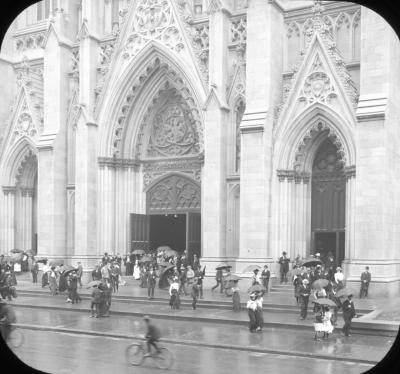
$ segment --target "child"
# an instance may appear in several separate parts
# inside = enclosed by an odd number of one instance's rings
[[[314,340],[320,341],[320,339],[318,335],[319,332],[324,332],[323,317],[323,313],[322,308],[318,308],[315,314],[315,318],[314,327],[315,331]]]

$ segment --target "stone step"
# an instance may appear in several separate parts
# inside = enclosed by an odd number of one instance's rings
[[[165,305],[169,299],[168,297],[156,297],[150,301],[147,297],[141,296],[131,296],[117,295],[113,294],[112,300],[124,303],[142,304]],[[233,309],[231,300],[224,301],[220,300],[216,301],[199,299],[197,303],[198,308],[229,310]],[[299,313],[299,306],[295,305],[285,304],[268,303],[264,302],[263,307],[264,310],[278,313],[285,312],[297,314]],[[17,295],[26,296],[34,296],[52,298],[52,297],[47,291],[36,291],[20,290]],[[181,304],[187,306],[191,306],[192,300],[190,297],[181,296]],[[364,315],[373,311],[372,310],[364,309],[357,309],[357,313],[360,315]],[[87,294],[79,294],[83,300],[89,300],[90,296]],[[313,306],[310,302],[308,310],[312,313]],[[242,302],[240,307],[245,308],[246,307],[246,303]]]

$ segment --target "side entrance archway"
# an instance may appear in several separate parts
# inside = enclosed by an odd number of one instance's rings
[[[160,246],[168,246],[180,252],[186,250],[190,261],[194,254],[201,255],[201,192],[200,185],[193,180],[180,174],[169,174],[157,180],[146,190],[146,214],[130,214],[131,240],[131,249],[141,248],[147,250],[153,250]]]

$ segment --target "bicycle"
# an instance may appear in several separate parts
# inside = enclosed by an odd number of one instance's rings
[[[160,352],[150,353],[152,354],[147,355],[147,347],[145,342],[140,343],[133,343],[129,345],[126,349],[125,353],[126,359],[129,364],[134,366],[138,366],[142,365],[146,358],[153,358],[157,365],[161,369],[168,370],[172,366],[173,362],[173,355],[167,348],[163,347],[159,347]]]
[[[24,340],[24,336],[22,332],[12,324],[10,324],[11,331],[10,332],[7,339],[6,343],[13,348],[18,348],[23,344]],[[4,330],[4,322],[0,322],[0,331],[2,339],[5,340],[4,335],[3,328]]]

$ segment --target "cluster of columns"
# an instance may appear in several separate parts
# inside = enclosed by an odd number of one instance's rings
[[[0,212],[1,224],[1,235],[0,239],[1,247],[2,251],[7,252],[14,248],[15,248],[15,204],[16,186],[2,186],[1,206],[2,208]]]
[[[309,175],[297,175],[294,171],[288,170],[278,170],[278,182],[277,193],[275,196],[275,206],[273,212],[276,222],[274,226],[275,230],[272,234],[273,247],[276,254],[285,251],[292,256],[300,255],[304,258],[307,254],[307,250],[310,246],[311,226],[311,184]]]
[[[95,253],[100,254],[104,252],[113,252],[126,253],[129,249],[129,240],[130,236],[129,227],[129,213],[146,214],[146,197],[143,191],[143,182],[142,174],[133,160],[126,160],[100,159],[98,173],[98,208],[97,212],[98,226],[97,237],[98,249]]]

